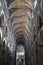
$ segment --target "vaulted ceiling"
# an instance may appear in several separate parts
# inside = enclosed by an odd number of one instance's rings
[[[10,4],[15,0],[7,0],[8,4]]]
[[[24,41],[27,39],[28,41],[29,37],[29,34],[30,30],[29,32],[29,27],[31,16],[32,15],[30,15],[32,10],[31,7],[32,0],[8,0],[10,12],[10,16],[12,21],[12,25],[14,29],[13,28],[14,32],[17,42]],[[21,3],[21,4],[20,5],[20,3]]]

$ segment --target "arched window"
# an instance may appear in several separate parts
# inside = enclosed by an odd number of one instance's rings
[[[4,16],[3,13],[0,17],[0,27],[4,26],[3,25],[4,20]]]
[[[25,65],[25,50],[23,45],[18,45],[16,51],[16,65]]]
[[[37,18],[37,28],[40,29],[41,29],[42,25],[42,21],[41,16],[38,15]]]

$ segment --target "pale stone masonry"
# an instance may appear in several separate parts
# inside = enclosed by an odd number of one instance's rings
[[[27,34],[31,31],[29,31],[29,26],[31,18],[32,6],[32,0],[13,0],[15,1],[12,0],[12,2],[9,0],[11,2],[9,6],[11,19],[12,21],[12,25],[14,29],[14,33],[17,41],[21,41],[20,40],[22,41],[24,39],[28,39],[29,35]]]

